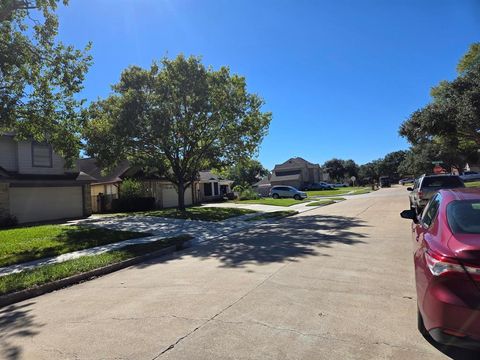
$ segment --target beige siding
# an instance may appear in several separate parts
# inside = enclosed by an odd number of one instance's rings
[[[10,213],[16,217],[20,223],[25,222],[32,222],[54,220],[68,218],[82,217],[84,213],[82,193],[82,186],[75,186],[73,187],[26,187],[10,188]]]
[[[65,170],[64,166],[65,164],[64,160],[59,156],[54,153],[52,155],[52,167],[32,167],[32,151],[31,142],[18,142],[18,169],[19,173],[24,174],[31,174],[54,175],[59,175],[64,174]]]
[[[0,136],[0,166],[6,170],[11,171],[18,171],[17,160],[17,146],[16,142],[14,142],[12,137],[6,136]]]

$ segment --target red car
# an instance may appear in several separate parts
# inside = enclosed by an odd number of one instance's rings
[[[433,196],[418,218],[414,210],[406,210],[401,213],[402,218],[413,219],[412,230],[414,249],[414,259],[418,312],[418,328],[423,335],[429,334],[436,342],[471,349],[480,349],[480,189],[443,189]]]

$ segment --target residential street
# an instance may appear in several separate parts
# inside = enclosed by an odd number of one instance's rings
[[[423,339],[416,328],[416,303],[411,255],[412,248],[408,221],[399,218],[400,211],[409,207],[406,188],[395,187],[355,197],[343,202],[305,212],[296,216],[236,233],[222,239],[193,247],[171,257],[150,262],[17,304],[0,310],[0,358],[11,359],[323,359],[437,359],[449,358]],[[467,353],[455,352],[449,355],[457,359],[469,358]]]

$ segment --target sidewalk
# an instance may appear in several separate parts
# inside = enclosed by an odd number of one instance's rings
[[[40,259],[25,263],[12,265],[0,268],[0,276],[11,274],[51,264],[59,263],[85,256],[97,255],[106,252],[119,249],[128,245],[152,242],[181,235],[188,235],[192,236],[191,244],[194,245],[242,230],[270,222],[276,219],[270,219],[254,221],[245,221],[246,219],[266,213],[278,211],[291,210],[301,213],[319,208],[316,206],[307,206],[308,202],[287,207],[252,204],[218,203],[208,204],[204,207],[235,207],[256,210],[257,213],[244,215],[217,222],[183,219],[165,218],[149,216],[139,216],[109,217],[103,216],[99,217],[93,216],[87,219],[69,221],[67,225],[87,225],[107,228],[112,230],[145,232],[152,235],[77,251],[53,257]]]
[[[192,236],[191,244],[193,245],[214,239],[221,236],[230,234],[248,228],[253,227],[273,220],[265,220],[250,222],[244,220],[250,217],[257,216],[262,213],[253,213],[217,222],[141,216],[111,217],[95,217],[87,219],[71,221],[65,226],[72,225],[85,225],[103,227],[115,230],[127,231],[132,230],[153,234],[154,235],[132,239],[64,254],[54,257],[40,259],[25,263],[12,265],[4,267],[0,267],[0,276],[16,273],[42,266],[63,262],[85,256],[97,255],[106,252],[119,249],[127,245],[147,243],[156,241],[181,235],[188,235]]]

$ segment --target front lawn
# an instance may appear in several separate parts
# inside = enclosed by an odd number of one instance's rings
[[[126,231],[118,231],[102,228],[75,226],[49,225],[44,225],[40,226],[35,226],[0,230],[0,267],[58,255],[84,249],[117,242],[129,239],[148,236],[151,234],[146,233]]]
[[[165,209],[157,210],[141,213],[141,215],[150,216],[171,218],[184,219],[208,221],[221,221],[230,218],[253,213],[257,211],[246,209],[231,208],[221,207],[189,207],[183,212],[176,209]]]
[[[23,272],[11,274],[0,277],[0,295],[31,288],[47,283],[96,269],[142,255],[150,253],[172,245],[176,244],[180,241],[188,240],[189,236],[180,236],[180,237],[164,239],[149,243],[128,245],[119,250],[103,253],[98,255],[86,256],[76,259],[70,260],[60,263],[42,266],[38,268],[23,271]]]
[[[371,188],[365,187],[344,187],[340,188],[337,188],[333,190],[324,190],[306,191],[306,192],[309,197],[312,196],[327,196],[344,195],[351,192],[352,193],[348,195],[356,195],[363,194],[371,192]]]
[[[289,198],[281,198],[277,199],[269,198],[261,198],[263,199],[251,200],[243,200],[235,201],[236,203],[241,204],[258,204],[265,205],[282,206],[286,207],[298,204],[300,204],[306,201],[302,200],[297,200]]]
[[[246,219],[245,221],[253,221],[264,220],[274,218],[281,218],[298,214],[298,212],[293,210],[282,210],[280,211],[276,211],[265,213]]]

